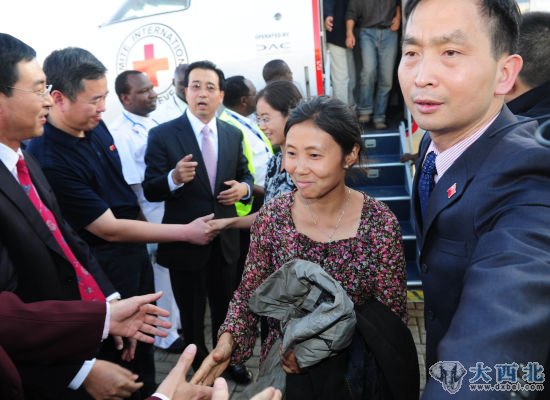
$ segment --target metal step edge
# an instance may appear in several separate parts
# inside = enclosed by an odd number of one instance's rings
[[[409,200],[412,198],[409,196],[388,196],[386,197],[382,196],[380,197],[375,197],[376,200],[383,201],[396,201],[405,200]]]
[[[406,165],[400,162],[388,162],[386,163],[370,163],[362,164],[361,166],[365,168],[374,168],[374,167],[378,168],[385,167],[389,167],[404,166]]]
[[[367,138],[384,137],[399,137],[401,133],[397,132],[391,132],[389,133],[361,133],[361,138],[363,139]]]

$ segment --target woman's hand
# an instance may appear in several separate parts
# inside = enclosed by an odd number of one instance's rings
[[[301,370],[298,364],[295,354],[293,350],[289,350],[283,354],[282,351],[282,346],[280,346],[280,357],[282,366],[285,373],[290,374],[297,374],[301,372]]]
[[[229,364],[233,348],[233,339],[230,333],[225,332],[219,339],[216,347],[205,359],[198,370],[191,379],[191,383],[195,384],[211,386],[214,382],[216,378],[222,374]]]
[[[238,218],[239,217],[232,217],[230,218],[226,218],[214,219],[209,221],[208,224],[212,230],[217,232],[218,233],[223,230],[231,228],[232,226]]]

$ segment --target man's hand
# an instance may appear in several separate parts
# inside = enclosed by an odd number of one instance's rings
[[[392,20],[391,27],[390,25],[390,30],[394,32],[398,30],[400,28],[400,24],[401,20],[400,16],[395,16]]]
[[[187,183],[194,179],[196,173],[196,169],[198,162],[192,160],[193,154],[188,154],[179,161],[178,162],[172,173],[172,179],[174,183],[178,185],[183,183]]]
[[[207,244],[215,238],[219,232],[218,230],[214,229],[209,225],[209,221],[210,221],[214,218],[214,214],[209,214],[209,215],[197,218],[193,221],[185,226],[186,231],[185,234],[185,238],[181,240],[191,243],[199,245],[203,245]]]
[[[225,332],[221,335],[215,348],[205,359],[198,370],[191,379],[191,383],[196,384],[209,386],[213,384],[216,378],[220,376],[229,364],[232,352],[233,339],[230,333]]]
[[[131,362],[135,357],[135,355],[137,344],[137,340],[136,340],[132,338],[128,339],[125,346],[124,347],[121,357],[121,359],[127,362]]]
[[[239,217],[232,217],[230,218],[213,219],[208,222],[209,225],[214,231],[219,232],[226,229],[230,228],[236,221]]]
[[[325,19],[325,28],[328,32],[332,32],[333,26],[333,16],[327,16]]]
[[[135,296],[127,299],[116,301],[110,303],[110,317],[109,334],[116,336],[122,336],[132,338],[147,343],[154,343],[154,338],[150,335],[166,337],[168,333],[156,327],[171,328],[170,322],[162,320],[157,316],[165,317],[169,316],[169,312],[150,303],[156,301],[162,296],[161,292],[140,296]]]
[[[345,43],[347,48],[353,49],[355,47],[356,41],[355,35],[351,33],[347,33],[349,34],[346,34],[346,39]]]
[[[233,205],[248,194],[248,188],[247,184],[233,180],[223,182],[230,188],[219,193],[217,197],[219,203],[223,204],[228,206]]]
[[[205,399],[210,399],[212,394],[212,388],[204,386],[192,384],[186,381],[186,376],[196,354],[197,348],[195,345],[191,344],[185,348],[176,365],[170,372],[157,389],[157,393],[162,394],[171,399],[176,400],[185,400],[192,399],[196,400]]]
[[[143,383],[135,381],[139,377],[130,371],[115,364],[102,360],[96,360],[96,361],[90,372],[84,381],[83,386],[90,396],[97,400],[116,400],[130,397],[134,392],[142,387]]]

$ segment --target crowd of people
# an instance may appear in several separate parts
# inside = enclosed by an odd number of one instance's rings
[[[484,374],[508,365],[504,379],[542,384],[550,362],[550,149],[534,139],[538,126],[550,118],[548,98],[550,43],[550,13],[521,14],[515,0],[408,0],[402,14],[400,1],[323,0],[334,95],[305,98],[284,60],[272,60],[263,67],[265,86],[259,90],[242,75],[228,77],[210,60],[176,66],[173,96],[157,106],[157,95],[147,74],[133,69],[117,75],[114,87],[123,110],[108,124],[102,120],[108,88],[106,68],[90,51],[72,47],[53,51],[40,66],[33,48],[7,33],[0,33],[0,311],[0,399],[229,399],[224,373],[237,383],[250,384],[247,394],[254,399],[418,398],[419,368],[414,342],[407,328],[406,264],[399,221],[386,204],[348,185],[350,175],[365,163],[362,124],[372,121],[376,129],[384,129],[402,18],[404,27],[398,78],[404,100],[417,124],[426,131],[419,150],[412,197],[425,301],[427,381],[422,398],[509,398],[511,390],[472,392],[462,381],[466,373]],[[154,346],[182,355],[160,387],[155,381]],[[360,90],[357,105],[354,100],[355,69],[351,47],[361,46]],[[261,332],[260,373],[256,378],[246,366]],[[211,312],[212,338],[203,337],[207,300]],[[526,394],[546,399],[549,385]]]

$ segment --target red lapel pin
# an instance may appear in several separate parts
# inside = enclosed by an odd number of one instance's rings
[[[114,144],[109,146],[109,150],[113,152],[114,150],[115,152],[116,148]]]
[[[455,182],[452,186],[447,189],[447,194],[448,198],[451,198],[455,193],[456,195],[456,190],[457,186]]]

